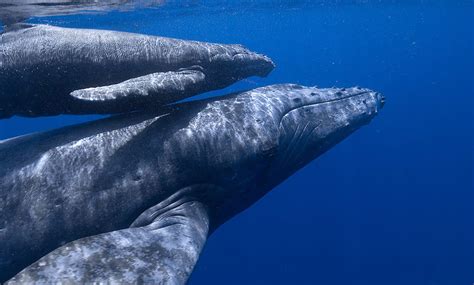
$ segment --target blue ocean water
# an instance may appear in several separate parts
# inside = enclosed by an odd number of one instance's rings
[[[339,1],[329,4],[323,1],[190,1],[186,6],[173,3],[154,9],[91,15],[73,15],[30,19],[35,23],[47,23],[61,26],[120,30],[187,39],[227,43],[241,43],[253,50],[267,54],[276,62],[277,68],[267,79],[252,78],[223,90],[203,95],[210,96],[270,84],[288,82],[325,87],[358,85],[382,92],[387,97],[387,104],[375,120],[280,185],[255,205],[220,228],[209,240],[189,283],[195,284],[404,284],[472,284],[474,280],[474,190],[473,100],[474,92],[474,1]],[[36,119],[15,118],[0,121],[0,139],[94,119],[99,116],[61,116]]]

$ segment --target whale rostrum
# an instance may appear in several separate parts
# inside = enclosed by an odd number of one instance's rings
[[[65,114],[106,114],[136,111],[168,104],[200,93],[225,87],[239,80],[252,76],[265,76],[273,70],[275,64],[266,56],[255,53],[239,45],[214,44],[113,31],[65,28],[43,25],[18,24],[0,36],[0,118],[7,118],[15,115],[32,117]]]
[[[0,143],[0,281],[14,283],[129,283],[184,284],[189,276],[209,235],[229,219],[250,206],[296,171],[372,120],[385,102],[383,96],[368,89],[354,88],[333,88],[323,89],[287,84],[270,86],[221,97],[170,105],[153,111],[124,114],[93,122],[7,140]]]

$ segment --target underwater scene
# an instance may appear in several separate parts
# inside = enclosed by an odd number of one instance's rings
[[[182,284],[451,285],[474,284],[474,1],[292,0],[182,0],[0,0],[0,284]]]

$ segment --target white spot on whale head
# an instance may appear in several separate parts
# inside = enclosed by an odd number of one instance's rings
[[[41,175],[42,171],[43,170],[45,166],[47,161],[48,161],[50,157],[49,153],[44,153],[41,157],[36,163],[33,167],[32,169],[32,173],[39,175]]]

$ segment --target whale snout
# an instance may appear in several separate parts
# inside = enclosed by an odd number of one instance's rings
[[[307,87],[291,84],[285,84],[264,89],[266,94],[271,94],[276,106],[274,113],[278,123],[279,131],[279,152],[277,156],[276,163],[279,173],[292,173],[340,142],[361,127],[368,124],[378,113],[385,103],[385,98],[381,93],[365,88],[356,87],[344,88],[327,88]]]
[[[276,65],[268,56],[262,55],[258,55],[260,56],[260,60],[259,60],[261,68],[259,69],[259,73],[256,74],[261,77],[265,77],[269,75],[273,70],[276,66]]]
[[[239,53],[233,56],[232,60],[234,64],[241,67],[241,71],[247,74],[250,74],[261,77],[267,77],[273,70],[276,66],[274,62],[267,56],[262,54],[254,53],[249,51],[247,52]]]

